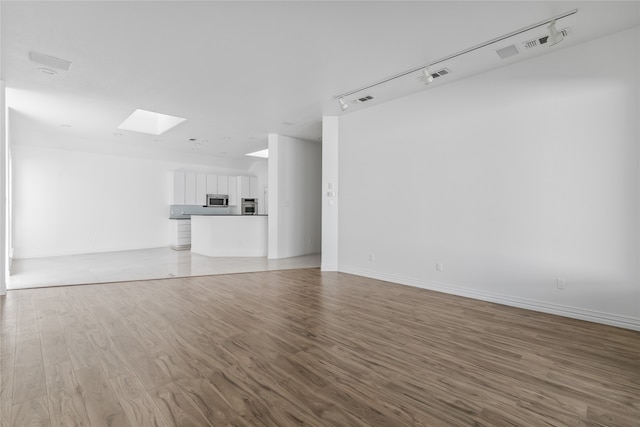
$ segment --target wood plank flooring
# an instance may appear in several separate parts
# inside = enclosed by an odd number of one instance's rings
[[[0,426],[168,427],[178,426],[640,426],[640,333],[581,321],[553,316],[339,273],[322,273],[316,269],[294,270],[12,291],[0,300]]]

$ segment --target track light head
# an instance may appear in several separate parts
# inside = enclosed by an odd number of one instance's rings
[[[342,111],[348,110],[349,106],[344,99],[344,97],[342,97],[339,99],[339,103]]]
[[[423,74],[422,79],[426,86],[433,82],[434,78],[429,72],[428,69],[428,67],[425,67],[422,71]]]
[[[550,24],[548,28],[549,34],[547,41],[547,46],[551,46],[555,45],[559,43],[563,40],[564,36],[563,36],[562,32],[558,32],[556,26],[556,22],[554,19]]]

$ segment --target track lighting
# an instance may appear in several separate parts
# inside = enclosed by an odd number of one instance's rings
[[[427,85],[433,82],[434,78],[433,75],[430,74],[428,70],[428,67],[425,67],[422,71],[423,74],[422,79],[424,81],[425,85]]]
[[[348,109],[349,107],[349,105],[345,102],[344,97],[342,97],[339,99],[339,103],[342,111],[344,111]]]
[[[343,98],[349,96],[366,91],[372,88],[409,75],[414,75],[419,72],[421,73],[417,78],[423,81],[426,86],[434,81],[434,74],[438,77],[444,74],[449,74],[449,69],[446,73],[436,72],[432,74],[428,71],[429,68],[461,56],[495,44],[530,31],[548,25],[547,45],[552,46],[562,41],[564,37],[563,31],[558,32],[556,25],[556,21],[576,14],[579,9],[574,9],[570,11],[530,25],[492,39],[447,56],[418,67],[410,69],[380,80],[341,94],[335,95],[333,99],[338,99],[343,112],[349,107]],[[534,41],[538,42],[538,38]]]
[[[549,32],[549,35],[547,41],[547,46],[552,46],[562,41],[564,37],[562,33],[563,32],[558,32],[556,28],[556,22],[554,19],[550,24],[548,28]]]

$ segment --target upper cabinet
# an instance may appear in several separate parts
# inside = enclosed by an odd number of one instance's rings
[[[171,175],[173,188],[171,202],[170,204],[177,205],[185,205],[185,172],[173,172]]]
[[[203,173],[197,173],[196,176],[196,205],[206,205],[207,201],[205,196],[208,194],[207,187],[207,175]]]
[[[249,177],[245,176],[242,176],[238,177],[238,183],[239,197],[242,198],[249,198],[250,196],[250,188]]]
[[[206,194],[225,194],[229,196],[229,206],[239,206],[241,198],[258,198],[257,177],[240,176],[242,177],[189,172],[175,171],[171,173],[172,189],[171,205],[206,205]]]
[[[237,178],[236,176],[228,176],[228,185],[229,205],[232,206],[237,206],[238,204]]]
[[[238,178],[238,185],[240,194],[240,198],[258,198],[258,182],[257,177],[242,176]]]
[[[207,190],[206,193],[209,194],[219,194],[218,191],[218,180],[217,182],[218,176],[216,175],[210,174],[206,174],[206,186]]]
[[[250,197],[253,198],[257,198],[259,197],[258,186],[258,181],[257,177],[250,177]]]
[[[218,194],[224,194],[228,195],[229,193],[228,176],[219,175],[217,176]]]
[[[196,198],[196,174],[191,172],[185,172],[185,205],[197,205]]]

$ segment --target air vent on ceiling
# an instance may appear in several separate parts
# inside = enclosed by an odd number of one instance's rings
[[[501,59],[506,59],[516,55],[520,53],[515,45],[511,45],[506,47],[496,50],[496,52]]]
[[[371,95],[368,95],[357,99],[355,102],[360,103],[366,102],[371,100],[374,99]]]
[[[66,60],[50,56],[34,51],[30,51],[29,56],[30,60],[48,66],[46,67],[55,68],[67,71],[71,68],[72,63]]]
[[[431,75],[435,78],[437,78],[448,74],[451,72],[447,69],[441,69],[441,70],[431,73]]]
[[[430,72],[430,74],[434,79],[447,75],[451,73],[451,71],[445,68],[434,72]],[[420,75],[420,76],[417,77],[418,80],[425,81],[424,71],[422,71]],[[429,84],[430,82],[426,83]]]
[[[537,47],[546,44],[548,39],[548,35],[545,35],[540,37],[523,43],[523,45],[525,49],[529,49]],[[570,28],[565,28],[558,32],[561,33],[563,37],[566,37],[572,34],[572,32]]]

